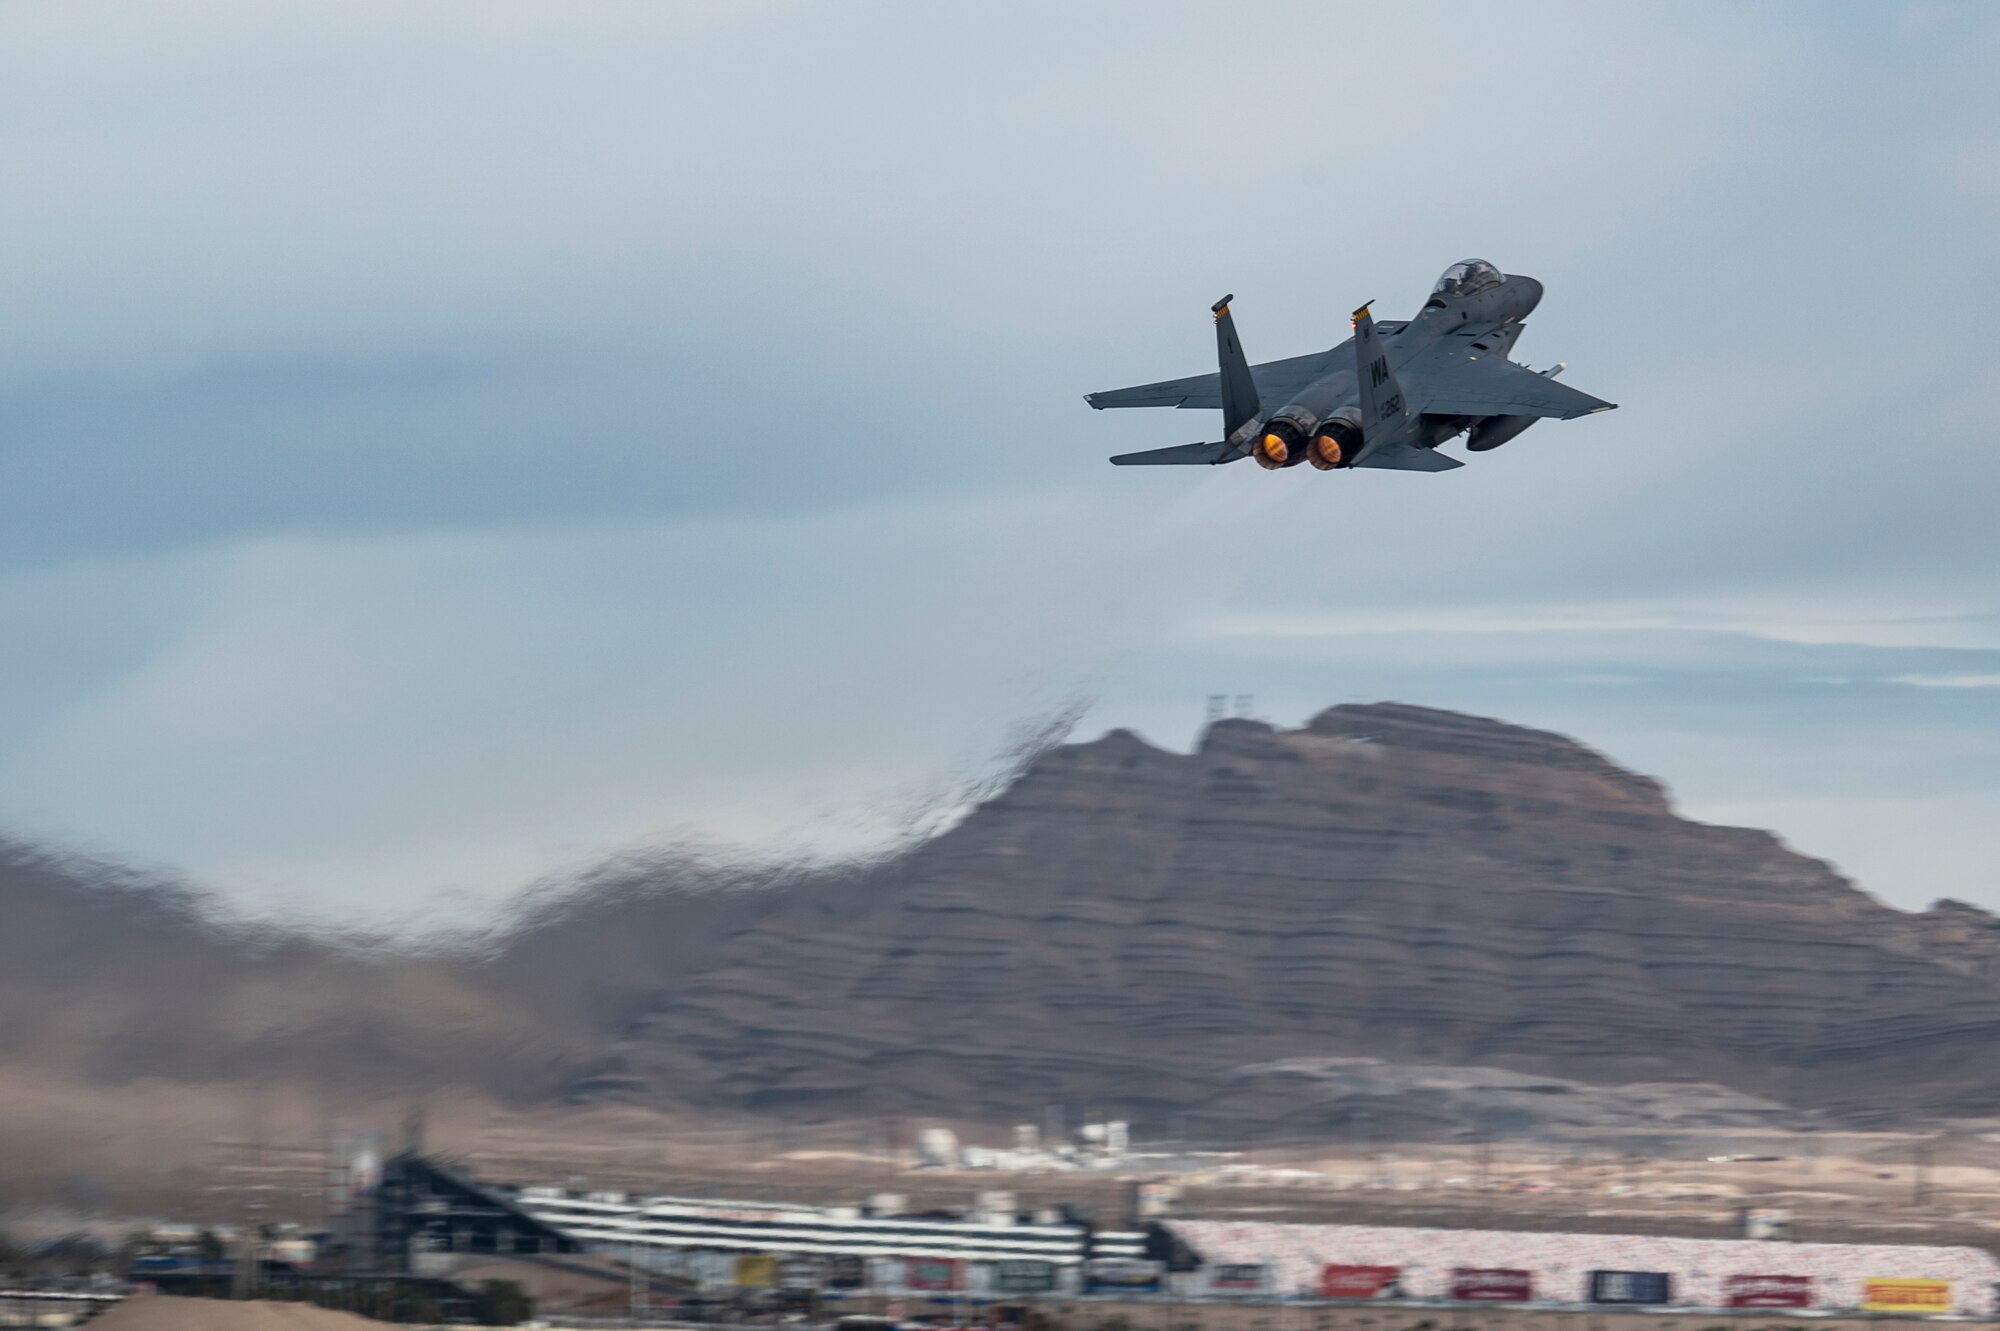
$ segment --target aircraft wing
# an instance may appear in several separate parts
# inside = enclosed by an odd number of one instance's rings
[[[1218,372],[1179,379],[1089,394],[1084,398],[1092,408],[1165,407],[1221,409],[1222,403]],[[1262,402],[1283,404],[1309,383],[1330,371],[1337,362],[1335,356],[1337,349],[1253,366],[1250,371]]]
[[[1424,413],[1449,416],[1531,416],[1569,419],[1614,408],[1616,404],[1599,399],[1497,355],[1471,357],[1431,376],[1425,392],[1419,395]]]

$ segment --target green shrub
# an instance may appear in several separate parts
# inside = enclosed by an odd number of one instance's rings
[[[483,1326],[513,1326],[527,1320],[533,1313],[533,1301],[518,1282],[504,1279],[489,1279],[481,1282],[473,1301],[473,1312]]]

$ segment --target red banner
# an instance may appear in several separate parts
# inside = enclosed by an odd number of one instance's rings
[[[1735,1275],[1724,1278],[1725,1300],[1728,1307],[1749,1308],[1806,1308],[1812,1305],[1812,1277],[1781,1275]]]
[[[1325,1298],[1368,1299],[1379,1297],[1399,1280],[1401,1268],[1393,1266],[1364,1266],[1328,1264],[1323,1267],[1320,1283],[1320,1296]]]
[[[1452,1274],[1451,1297],[1456,1300],[1480,1301],[1530,1302],[1533,1296],[1533,1275],[1528,1270],[1455,1268]]]

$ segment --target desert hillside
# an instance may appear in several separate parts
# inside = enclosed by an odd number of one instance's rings
[[[1454,713],[1383,703],[1330,708],[1296,731],[1224,720],[1184,755],[1123,732],[1051,749],[952,830],[888,862],[813,874],[736,873],[674,859],[618,867],[521,913],[505,930],[429,951],[233,927],[185,889],[9,846],[0,864],[0,1080],[116,1096],[142,1087],[278,1087],[334,1103],[452,1092],[522,1108],[620,1102],[692,1116],[759,1114],[806,1122],[901,1113],[1003,1123],[1066,1104],[1198,1136],[1343,1134],[1364,1114],[1378,1133],[1441,1136],[1592,1116],[1739,1121],[1821,1111],[1847,1122],[1986,1112],[2000,1084],[1984,1055],[2000,1032],[2000,921],[1954,902],[1919,915],[1893,910],[1764,832],[1702,825],[1678,816],[1659,785],[1564,737]],[[1592,1086],[1635,1086],[1602,1103]]]
[[[1092,1104],[1144,1120],[1338,1127],[1344,1114],[1311,1061],[1366,1055],[1405,1064],[1495,1067],[1601,1083],[1707,1082],[1843,1115],[1984,1112],[2000,1080],[1982,1055],[2000,1031],[1991,916],[1957,905],[1918,915],[1892,910],[1765,832],[1699,824],[1678,816],[1660,786],[1561,736],[1452,713],[1383,703],[1330,708],[1298,731],[1224,720],[1190,756],[1163,751],[1126,732],[1054,749],[952,831],[868,875],[771,894],[766,909],[658,970],[655,999],[617,1033],[618,1050],[580,1090],[641,1098],[677,1092],[713,1104],[813,1114],[897,1109],[985,1117],[1031,1116],[1047,1103]],[[621,928],[673,937],[674,903],[639,898]],[[546,929],[592,928],[589,912]]]

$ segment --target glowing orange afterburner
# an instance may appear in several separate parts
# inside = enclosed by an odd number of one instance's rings
[[[1251,455],[1263,468],[1272,470],[1292,467],[1306,460],[1308,450],[1300,425],[1290,420],[1280,418],[1269,421],[1251,451]]]
[[[1329,470],[1350,466],[1360,451],[1363,437],[1360,427],[1344,414],[1337,414],[1321,424],[1309,447],[1309,460],[1316,469]]]

